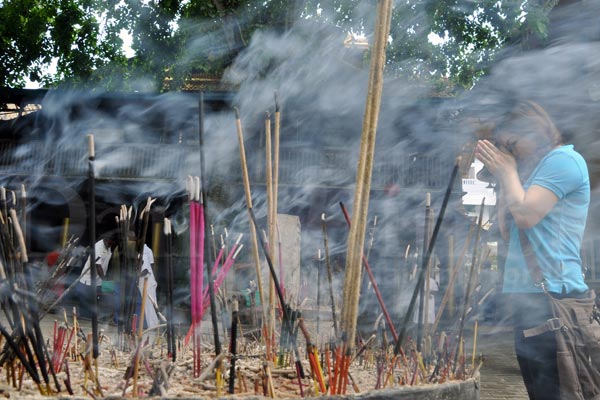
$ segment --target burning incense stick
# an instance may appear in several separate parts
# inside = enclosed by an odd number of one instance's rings
[[[329,287],[330,299],[331,304],[333,325],[334,331],[334,335],[337,340],[338,336],[338,328],[336,315],[335,300],[333,292],[332,275],[332,270],[330,262],[328,241],[327,228],[325,220],[325,215],[323,212],[321,215],[323,237],[324,243],[325,260],[327,271],[327,275]]]
[[[375,142],[383,82],[383,73],[385,62],[385,50],[389,34],[392,4],[392,0],[383,0],[378,2],[377,9],[375,36],[371,59],[368,93],[365,109],[357,173],[356,187],[354,197],[354,223],[349,234],[347,247],[346,266],[343,295],[342,326],[342,331],[347,333],[350,347],[354,346],[358,313],[358,308],[360,291],[361,261],[364,246],[366,222],[370,192],[372,169],[374,158]]]
[[[229,385],[228,389],[230,394],[234,394],[235,382],[235,368],[237,353],[237,343],[238,309],[238,302],[234,299],[232,303],[231,327],[230,334],[230,349],[231,357],[229,377]]]
[[[141,354],[142,340],[144,320],[148,282],[148,278],[146,276],[144,279],[142,294],[140,314],[140,322],[138,330],[137,335],[138,342],[136,351],[134,356],[133,373],[133,390],[134,396],[138,397],[138,390],[137,386],[139,365],[140,361]]]
[[[247,206],[250,210],[253,207],[251,194],[249,176],[246,158],[243,132],[238,108],[234,108],[235,114],[237,135],[239,148],[242,176],[246,201]],[[260,258],[259,254],[257,234],[257,230],[252,220],[249,215],[249,221],[252,244],[252,253],[254,261],[258,292],[262,316],[263,329],[267,320],[264,299]]]
[[[437,218],[436,222],[425,257],[423,266],[428,264],[436,241],[450,196],[458,170],[461,158],[458,157],[453,168],[449,182],[443,199],[441,208]],[[394,352],[397,356],[400,353],[403,340],[404,340],[409,319],[411,318],[419,291],[421,283],[424,279],[425,273],[425,269],[421,268],[416,286],[414,291],[407,311],[402,323],[402,327],[398,339],[395,344]]]
[[[9,214],[12,220],[12,225],[19,245],[20,255],[20,260],[23,264],[28,262],[28,254],[27,250],[24,236],[20,226],[18,218],[15,210],[16,209],[12,208],[9,210]]]
[[[188,175],[187,183],[189,194],[190,248],[189,252],[190,256],[190,285],[191,303],[190,307],[191,315],[191,330],[193,339],[193,351],[194,365],[193,372],[194,376],[198,376],[200,369],[199,355],[196,346],[197,343],[195,331],[196,332],[198,320],[197,299],[201,294],[201,288],[197,288],[197,236],[198,232],[197,221],[197,216],[198,208],[195,194],[196,192],[194,179]]]
[[[1,187],[0,188],[0,210],[2,213],[3,218],[6,219],[7,215],[8,215],[7,204],[6,190],[4,186],[3,186]]]
[[[19,205],[21,213],[20,212],[21,216],[20,222],[23,234],[26,239],[27,237],[27,225],[28,227],[27,220],[27,196],[24,183],[23,185],[22,183],[21,188],[20,205]]]
[[[271,279],[280,303],[282,318],[282,325],[289,331],[291,331],[290,320],[290,307],[286,304],[272,261],[270,257],[264,240],[259,236],[261,246],[268,265],[271,276]],[[299,350],[295,339],[295,335],[292,335],[292,344],[296,359],[296,367],[303,377],[304,374],[301,363]],[[257,226],[255,217],[252,208],[248,207],[248,211],[254,226]]]
[[[316,291],[316,306],[317,310],[316,323],[316,333],[317,337],[316,342],[317,346],[319,345],[320,329],[320,319],[321,297],[321,291],[320,282],[321,278],[320,273],[322,260],[321,255],[321,250],[317,248],[316,271],[316,280],[317,284]]]
[[[267,211],[268,241],[269,245],[268,249],[271,260],[275,260],[275,224],[276,216],[274,210],[274,189],[272,155],[271,117],[268,111],[265,114],[265,171],[266,187]],[[270,279],[269,290],[269,309],[267,327],[268,338],[274,337],[275,321],[275,302],[274,283]],[[271,358],[273,354],[267,354],[267,358]]]
[[[323,375],[319,360],[317,347],[315,345],[312,341],[309,333],[305,325],[302,317],[300,317],[298,321],[298,325],[301,330],[306,341],[306,344],[311,371],[313,378],[318,384],[319,391],[322,393],[326,393],[326,389]]]
[[[383,313],[391,332],[395,340],[399,339],[393,325],[391,318],[388,312],[374,276],[372,272],[371,268],[366,258],[362,252],[361,254],[363,263],[370,279],[372,286],[377,298]],[[343,203],[339,202],[340,206],[344,215],[346,221],[349,227],[351,227],[351,221],[348,213]]]
[[[276,293],[280,302],[280,305],[282,309],[282,313],[287,317],[289,307],[286,304],[274,267],[266,245],[263,239],[259,236],[261,246],[269,267],[270,272],[272,281],[273,281]],[[254,224],[256,227],[256,220],[252,208],[248,208],[249,213]]]
[[[92,323],[93,358],[96,359],[99,353],[98,344],[98,308],[96,291],[97,289],[97,278],[95,246],[96,240],[95,219],[95,168],[94,164],[95,158],[95,154],[94,135],[87,135],[88,141],[88,151],[89,155],[88,162],[88,188],[89,202],[88,237],[90,246],[91,284],[90,288],[93,292],[92,309],[92,313],[91,317]]]
[[[196,215],[197,220],[196,225],[197,231],[196,242],[196,263],[195,286],[197,291],[197,295],[195,307],[196,309],[196,330],[194,336],[196,342],[195,347],[197,351],[198,373],[201,368],[201,362],[200,351],[201,347],[200,326],[202,319],[204,303],[204,298],[202,295],[202,291],[204,284],[204,272],[206,223],[206,211],[204,199],[204,190],[199,177],[194,177],[195,187],[195,196],[197,210]],[[214,292],[211,293],[213,286],[213,280],[210,271],[206,270],[207,275],[209,295],[209,301],[211,308],[211,317],[216,318],[216,311],[214,297]],[[215,340],[220,344],[217,331]],[[213,318],[213,331],[217,326]],[[202,111],[204,106],[201,106]]]
[[[472,289],[473,279],[478,252],[480,236],[481,232],[483,211],[485,203],[485,197],[481,201],[480,212],[478,218],[478,222],[472,257],[472,263],[470,267],[470,271],[468,276],[467,287],[466,287],[462,313],[460,320],[460,327],[458,333],[458,341],[461,342],[462,338],[466,315],[469,304]],[[458,357],[458,352],[454,359],[456,365],[456,357]]]
[[[421,265],[425,270],[425,277],[422,283],[421,281],[420,296],[417,324],[417,351],[421,352],[424,332],[426,329],[427,318],[429,301],[429,281],[431,260],[429,258],[427,265]],[[430,245],[431,232],[430,232],[432,220],[431,199],[430,193],[426,193],[425,216],[423,243],[423,252],[426,254]]]
[[[202,240],[204,239],[206,226],[210,226],[207,210],[207,199],[205,190],[207,186],[207,175],[205,167],[206,158],[204,153],[205,149],[204,142],[204,93],[201,91],[199,102],[199,132],[200,174],[202,182],[202,187],[200,195],[201,205],[202,203],[203,221],[204,225],[202,231]],[[213,281],[209,270],[208,282],[210,306],[211,306],[211,319],[213,331],[213,335],[215,348],[215,352],[217,356],[221,353],[221,345],[219,336],[217,314]],[[217,365],[217,377],[220,377],[221,371],[221,365],[220,361]],[[202,253],[204,250],[204,245],[202,242]],[[220,386],[216,389],[220,392]],[[210,256],[208,258],[210,262]]]
[[[463,248],[459,257],[452,269],[451,275],[448,284],[447,288],[441,301],[436,316],[435,321],[432,327],[432,332],[436,332],[440,321],[444,311],[445,307],[453,292],[453,287],[467,250],[468,250],[473,231],[474,224],[470,226]]]
[[[279,175],[280,140],[281,114],[277,93],[275,91],[274,96],[275,109],[274,116],[273,145],[272,183],[272,188],[271,225],[269,225],[270,243],[273,243],[273,248],[271,252],[272,259],[275,260],[275,243],[279,244],[278,248],[279,254],[277,261],[279,267],[280,273],[279,277],[282,290],[285,293],[284,277],[281,263],[282,259],[281,252],[281,237],[279,229],[278,216],[278,197]]]
[[[170,219],[164,218],[165,251],[165,253],[167,276],[167,341],[168,353],[174,363],[175,362],[177,353],[175,341],[174,323],[173,319],[174,315],[173,292],[174,288],[174,280],[172,256],[172,236],[171,238],[172,231]]]
[[[475,366],[475,361],[477,345],[478,322],[478,320],[476,318],[474,326],[473,343],[472,358],[472,362],[471,364],[473,369]]]

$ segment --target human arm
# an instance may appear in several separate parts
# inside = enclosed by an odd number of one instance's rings
[[[97,276],[101,279],[104,279],[105,277],[104,269],[103,269],[101,264],[95,264],[97,272]]]

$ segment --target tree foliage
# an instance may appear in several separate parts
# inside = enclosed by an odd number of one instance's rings
[[[137,89],[149,83],[153,88],[161,88],[165,78],[173,79],[172,87],[177,87],[192,71],[219,76],[247,44],[256,30],[267,29],[284,32],[299,18],[310,19],[348,31],[370,35],[373,29],[376,0],[199,0],[0,0],[0,57],[3,67],[0,71],[0,86],[24,86],[27,79],[47,86],[62,83],[124,89]],[[408,78],[469,87],[483,72],[505,43],[514,44],[529,36],[544,38],[547,13],[552,6],[549,1],[485,0],[476,2],[465,0],[402,0],[395,3],[388,52],[388,73]],[[123,30],[131,34],[134,57],[126,58],[120,34]],[[444,39],[440,44],[434,44],[429,40],[432,33]],[[137,77],[151,78],[144,82]]]
[[[114,8],[116,1],[88,0],[5,0],[0,2],[0,61],[2,65],[0,72],[0,85],[20,87],[24,85],[26,79],[48,85],[69,78],[88,80],[97,69],[109,63],[119,64],[125,61],[121,49],[122,42],[118,36],[121,22],[110,18],[108,11]],[[53,72],[49,73],[48,69],[52,65]]]

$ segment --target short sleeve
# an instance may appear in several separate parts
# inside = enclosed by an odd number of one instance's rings
[[[586,171],[582,166],[582,162],[585,167],[583,159],[579,160],[575,156],[561,152],[550,155],[542,161],[530,185],[537,185],[546,188],[551,191],[560,199],[564,198],[567,194],[576,190],[588,179]]]
[[[146,245],[144,245],[143,257],[148,264],[154,264],[154,258],[152,250]]]

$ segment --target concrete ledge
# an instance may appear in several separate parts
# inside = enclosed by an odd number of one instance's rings
[[[411,400],[480,400],[480,388],[479,377],[461,381],[453,381],[440,384],[431,384],[419,386],[410,386],[391,389],[373,390],[358,394],[349,395],[321,396],[304,398],[310,400],[396,400],[400,399]],[[263,396],[241,396],[232,395],[220,397],[224,399],[257,400],[272,400]],[[153,397],[153,399],[160,400],[194,400],[209,399],[202,397]],[[103,398],[107,400],[125,400],[121,397],[108,397]],[[77,400],[73,397],[64,397],[64,400]]]

